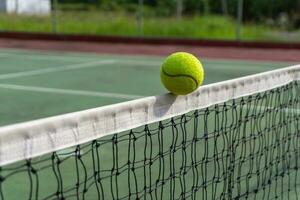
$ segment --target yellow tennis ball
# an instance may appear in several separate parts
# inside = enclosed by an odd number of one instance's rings
[[[182,52],[178,52],[172,54],[166,58],[161,67],[160,76],[162,82],[166,89],[167,89],[172,93],[178,95],[185,95],[194,91],[202,84],[204,77],[204,70],[200,61],[193,55],[189,53]]]

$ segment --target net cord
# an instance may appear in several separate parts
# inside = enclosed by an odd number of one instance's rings
[[[39,156],[94,140],[109,135],[121,132],[152,123],[160,121],[184,114],[193,110],[205,108],[215,104],[223,103],[229,100],[273,89],[287,84],[291,82],[300,80],[300,65],[296,65],[290,67],[248,76],[203,86],[193,93],[185,96],[177,96],[170,94],[165,94],[158,96],[154,96],[97,108],[66,114],[18,124],[6,126],[0,128],[0,167],[14,162]]]

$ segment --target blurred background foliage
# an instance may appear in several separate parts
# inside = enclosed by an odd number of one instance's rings
[[[235,18],[237,14],[237,5],[239,0],[143,0],[139,0],[143,2],[145,15],[167,16],[184,15],[182,16],[201,15],[225,15]],[[281,24],[285,17],[288,22],[288,28],[292,29],[295,28],[300,28],[300,0],[244,0],[243,13],[243,21],[264,23],[271,25]],[[127,12],[138,12],[139,6],[138,0],[57,0],[61,9],[75,9],[76,7],[81,10],[83,9],[90,10],[124,11]],[[182,11],[178,14],[178,9]]]
[[[105,35],[155,37],[168,37],[191,38],[233,40],[276,41],[286,41],[291,42],[300,41],[300,0],[51,0],[52,12],[48,15],[19,15],[16,13],[0,13],[0,31],[52,32],[57,33],[80,34]]]

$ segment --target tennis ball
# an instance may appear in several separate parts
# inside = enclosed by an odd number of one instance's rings
[[[161,67],[160,74],[161,80],[166,89],[167,89],[172,93],[178,95],[185,95],[194,91],[202,84],[204,77],[204,70],[200,61],[193,55],[189,53],[183,52],[178,52],[172,54],[166,58]]]

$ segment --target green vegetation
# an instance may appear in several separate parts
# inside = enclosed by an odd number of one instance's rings
[[[222,39],[233,40],[237,38],[244,40],[294,41],[300,41],[300,16],[299,12],[300,6],[300,0],[275,0],[256,0],[243,0],[242,12],[242,16],[239,21],[241,25],[241,32],[237,32],[237,14],[238,2],[242,1],[234,0],[165,0],[161,1],[157,0],[143,0],[143,4],[139,4],[140,0],[52,0],[52,15],[46,16],[19,16],[11,14],[0,13],[0,30],[9,31],[50,32],[77,34],[109,35],[132,36],[161,37],[197,38],[210,39]]]
[[[242,12],[243,20],[247,22],[264,23],[267,21],[274,21],[271,23],[277,25],[281,24],[283,17],[286,22],[285,27],[291,29],[300,29],[300,0],[143,0],[144,11],[149,12],[149,11],[153,14],[161,16],[176,16],[183,15],[181,16],[192,15],[225,15],[237,18],[238,8],[242,8]],[[140,9],[139,5],[143,1],[139,0],[53,0],[53,2],[57,2],[54,7],[63,9],[90,10],[123,11],[136,12]],[[239,2],[244,5],[239,6]]]
[[[145,17],[144,22],[143,35],[151,37],[176,37],[195,38],[218,39],[235,39],[235,30],[236,22],[232,19],[233,18],[215,15],[203,16],[195,15],[197,16],[188,16],[184,17],[179,20],[174,17],[165,17],[151,16]],[[66,11],[57,13],[57,31],[60,33],[110,35],[136,36],[141,34],[138,27],[137,18],[135,15],[131,15],[124,12],[105,12],[93,11],[85,12]],[[51,16],[19,16],[15,15],[1,14],[0,17],[0,29],[10,31],[47,32],[53,32],[53,22]],[[273,29],[260,25],[245,24],[242,29],[242,38],[246,40],[266,40],[271,38],[267,35]]]

